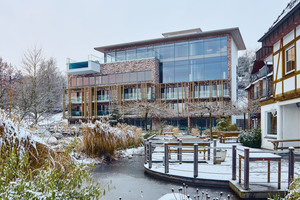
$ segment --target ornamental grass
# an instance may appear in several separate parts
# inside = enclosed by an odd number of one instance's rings
[[[129,148],[130,147],[136,147],[140,145],[142,141],[142,129],[138,128],[134,126],[130,126],[126,124],[119,124],[115,127],[111,127],[109,123],[102,121],[95,121],[95,123],[82,123],[83,142],[84,146],[85,153],[91,156],[98,156],[104,153],[107,153],[113,156],[116,150]]]

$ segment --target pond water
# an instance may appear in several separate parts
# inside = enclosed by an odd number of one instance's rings
[[[124,200],[156,200],[165,194],[171,192],[171,188],[175,188],[175,192],[178,192],[178,188],[182,186],[182,184],[175,183],[159,180],[145,174],[143,166],[144,158],[143,156],[136,156],[131,159],[126,158],[115,161],[109,163],[96,166],[94,172],[93,172],[95,180],[100,182],[102,186],[111,182],[110,188],[114,188],[107,192],[105,196],[100,199],[107,200],[119,200],[120,196]],[[198,187],[200,191],[207,191],[213,197],[219,197],[219,193],[222,191],[224,195],[230,194],[232,199],[239,199],[231,190],[222,188],[212,188]],[[192,196],[194,195],[197,187],[189,186],[188,189],[188,193]]]

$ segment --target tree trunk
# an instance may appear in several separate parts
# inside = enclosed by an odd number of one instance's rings
[[[211,142],[213,140],[212,127],[212,114],[210,111],[209,115],[210,121],[210,136]]]
[[[148,113],[146,111],[145,116],[145,129],[147,132],[147,123],[148,117]]]

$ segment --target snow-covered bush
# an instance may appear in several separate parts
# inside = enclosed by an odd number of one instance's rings
[[[0,199],[47,199],[51,200],[58,199],[89,199],[101,197],[101,189],[99,185],[91,183],[90,166],[75,164],[69,155],[70,151],[61,152],[59,153],[50,147],[30,130],[25,123],[21,123],[18,116],[9,116],[2,110],[0,110]]]
[[[124,149],[129,147],[138,146],[142,141],[142,132],[138,128],[133,126],[129,126],[125,124],[119,124],[115,127],[111,127],[109,123],[107,123],[100,121],[95,121],[95,123],[82,123],[83,141],[84,145],[84,149],[87,154],[91,156],[98,156],[103,153],[109,153],[110,155],[114,155],[115,150],[120,149]]]
[[[250,130],[242,131],[240,135],[239,136],[239,141],[245,146],[256,148],[260,148],[261,146],[261,130],[259,129],[254,129]]]
[[[199,133],[198,128],[192,128],[191,132],[193,136],[199,136]]]

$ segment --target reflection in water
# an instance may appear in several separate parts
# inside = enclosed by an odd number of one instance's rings
[[[112,162],[108,164],[103,164],[99,166],[96,166],[94,172],[93,172],[95,180],[101,182],[101,185],[108,184],[111,180],[110,188],[116,187],[110,191],[101,199],[108,200],[118,200],[121,196],[123,200],[155,200],[159,198],[165,194],[171,192],[171,188],[174,188],[176,192],[178,192],[178,188],[182,186],[181,184],[168,182],[159,180],[146,175],[143,168],[144,156],[137,156],[132,159],[127,159],[127,158]],[[207,188],[199,187],[199,191],[208,191],[213,197],[217,197],[221,191],[227,196],[227,194],[231,194],[231,199],[238,199],[229,189],[219,188]],[[193,196],[195,193],[197,187],[189,187],[188,192]]]

